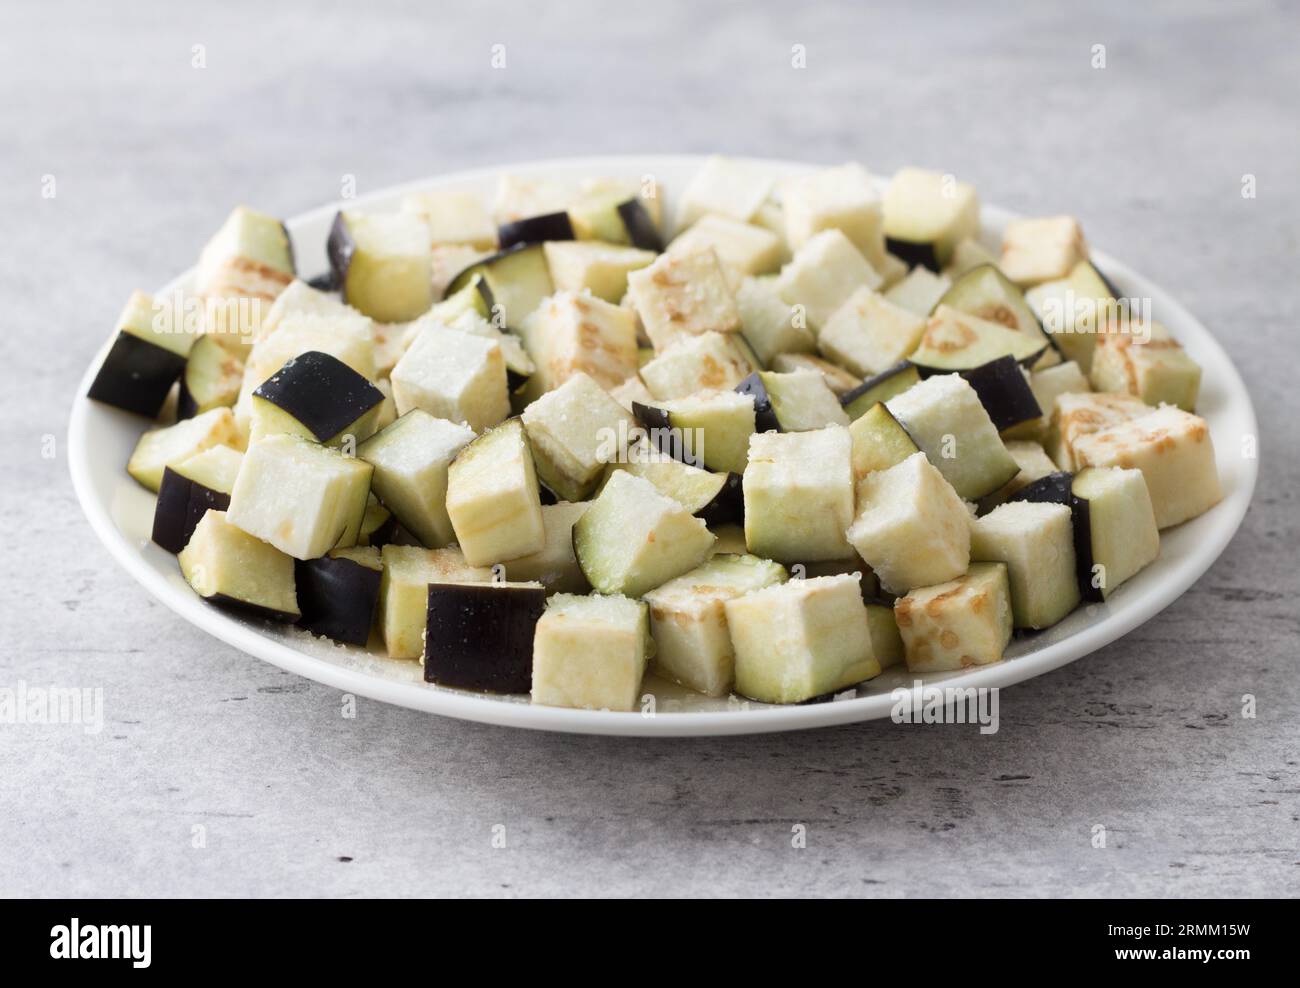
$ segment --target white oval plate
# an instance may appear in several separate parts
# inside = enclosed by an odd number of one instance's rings
[[[1003,662],[961,673],[915,677],[894,669],[836,701],[798,706],[773,706],[731,699],[713,700],[650,678],[645,691],[655,697],[653,712],[582,711],[530,705],[525,697],[487,696],[423,683],[418,663],[397,661],[312,637],[304,632],[240,618],[202,602],[181,578],[175,557],[150,542],[154,497],[125,473],[126,460],[147,423],[138,417],[88,400],[84,397],[108,344],[92,362],[73,401],[69,433],[70,466],[75,489],[94,530],[115,558],[155,597],[185,619],[223,641],[289,671],[345,691],[407,707],[469,720],[534,729],[618,735],[722,735],[810,728],[887,717],[894,703],[891,691],[917,681],[957,688],[1002,687],[1046,673],[1096,650],[1148,620],[1173,601],[1210,567],[1234,534],[1247,509],[1256,480],[1258,460],[1243,454],[1243,437],[1258,435],[1253,407],[1240,376],[1208,331],[1167,293],[1107,255],[1094,251],[1094,258],[1125,296],[1150,298],[1154,316],[1164,322],[1204,370],[1199,411],[1208,421],[1217,450],[1224,500],[1203,516],[1163,533],[1159,559],[1119,589],[1106,604],[1082,607],[1049,631],[1013,641]],[[394,209],[404,193],[431,188],[454,188],[490,196],[502,171],[568,183],[599,175],[653,176],[660,190],[680,190],[704,159],[697,156],[627,156],[550,161],[456,173],[387,190],[346,203],[349,208]],[[338,204],[320,208],[288,221],[303,275],[325,271],[324,243]],[[807,164],[755,160],[750,163],[780,179],[812,170]],[[985,237],[998,233],[1013,214],[986,206],[982,217]],[[188,286],[190,271],[160,290],[163,294]]]

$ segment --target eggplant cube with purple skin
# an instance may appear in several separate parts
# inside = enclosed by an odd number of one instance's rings
[[[252,392],[250,441],[255,442],[268,435],[283,433],[298,435],[329,446],[361,442],[374,433],[384,394],[371,382],[333,355],[317,351],[308,351],[290,360]]]
[[[654,646],[649,630],[647,604],[621,596],[555,594],[548,602],[547,608],[535,627],[531,699],[534,704],[583,709],[634,710],[638,704],[643,676]]]
[[[329,235],[327,250],[332,270],[346,302],[364,314],[384,323],[406,322],[415,319],[429,309],[433,302],[432,283],[432,252],[428,226],[419,215],[412,213],[367,214],[345,211],[337,215]]]
[[[438,326],[430,326],[420,331],[394,369],[391,376],[397,412],[402,415],[414,408],[420,408],[434,416],[456,422],[464,422],[477,433],[496,425],[510,415],[506,365],[502,348],[496,341],[468,333],[449,332]]]
[[[736,334],[709,332],[698,335],[683,337],[666,347],[640,369],[641,376],[649,390],[657,399],[666,400],[691,396],[703,391],[727,390],[733,388],[754,370],[749,358],[736,342]]]
[[[579,373],[528,405],[521,415],[540,480],[561,498],[570,501],[583,501],[594,489],[608,463],[620,461],[625,454],[629,438],[636,429],[636,419],[588,375]]]
[[[195,275],[196,292],[207,298],[248,298],[271,303],[294,278],[295,266],[292,243],[282,222],[278,219],[241,205],[234,210],[201,252]],[[217,331],[232,334],[238,327],[216,326]]]
[[[231,408],[221,407],[161,428],[146,431],[138,441],[127,464],[127,472],[143,486],[154,492],[158,491],[166,468],[214,446],[221,445],[235,445],[239,438]]]
[[[496,581],[479,584],[431,583],[428,588],[427,622],[422,662],[425,680],[446,686],[497,693],[527,693],[531,690],[534,635],[537,622],[546,608],[547,594],[541,583],[510,583]]]
[[[383,570],[379,593],[379,623],[388,657],[395,659],[419,659],[423,653],[427,617],[429,584],[438,583],[486,583],[494,577],[490,568],[470,566],[458,547],[452,546],[433,550],[410,546],[390,544],[382,547],[381,556]]]
[[[545,546],[539,487],[533,458],[522,422],[517,418],[512,418],[482,435],[463,449],[449,467],[446,506],[458,544],[470,565],[490,565],[539,552]]]
[[[205,450],[165,468],[158,493],[151,540],[172,553],[178,553],[185,547],[198,523],[209,509],[224,511],[228,506],[231,492],[242,461],[242,454],[229,446],[219,445]]]
[[[178,556],[181,572],[192,588],[203,598],[218,605],[252,612],[275,620],[294,621],[300,616],[296,595],[293,559],[231,523],[226,512],[208,510],[198,523],[188,543]]]
[[[299,605],[302,613],[300,626],[314,633],[340,642],[362,646],[367,644],[377,607],[382,570],[380,550],[372,546],[356,546],[332,551],[317,559],[295,562],[295,571]]]
[[[184,331],[170,320],[156,318],[159,314],[151,297],[141,292],[134,292],[115,325],[112,345],[87,393],[90,399],[152,418],[157,416],[172,386],[185,369],[187,357],[197,337]]]

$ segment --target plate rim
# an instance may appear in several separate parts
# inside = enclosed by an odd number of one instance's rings
[[[116,561],[152,596],[190,624],[247,654],[324,685],[386,703],[460,719],[501,726],[568,733],[631,736],[720,736],[813,729],[887,717],[897,691],[822,703],[798,705],[753,704],[754,709],[715,711],[594,711],[545,706],[444,689],[427,684],[387,679],[332,663],[299,650],[166,581],[117,526],[91,485],[91,455],[85,438],[92,413],[128,415],[90,401],[85,395],[111,340],[98,347],[74,394],[67,432],[69,470],[77,498],[95,534]],[[1208,571],[1238,531],[1253,498],[1259,471],[1259,450],[1254,458],[1245,458],[1241,485],[1214,507],[1215,524],[1169,579],[1161,581],[1125,608],[1027,655],[955,674],[907,677],[928,686],[959,689],[1002,687],[1035,678],[1098,651],[1162,612]],[[560,170],[653,172],[654,168],[697,168],[708,155],[591,155],[507,163],[448,172],[386,187],[359,197],[309,209],[284,221],[290,230],[345,209],[441,185],[483,180],[507,172],[522,174]],[[1238,412],[1245,415],[1250,433],[1258,438],[1258,423],[1250,393],[1235,365],[1206,326],[1165,289],[1103,251],[1090,251],[1108,274],[1129,285],[1139,281],[1147,294],[1158,296],[1162,320],[1196,327],[1198,348],[1209,350]],[[731,156],[734,161],[774,171],[796,173],[826,166],[813,162]],[[981,227],[1000,226],[1018,213],[981,203]],[[192,266],[157,291],[171,292],[193,274]],[[920,686],[900,687],[918,701]]]

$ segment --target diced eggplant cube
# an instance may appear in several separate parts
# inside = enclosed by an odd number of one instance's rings
[[[818,347],[825,356],[863,377],[879,373],[892,367],[915,350],[925,329],[925,319],[894,304],[873,290],[864,287],[856,290],[830,317],[818,335]]]
[[[1014,358],[1008,355],[975,368],[959,372],[975,391],[982,405],[999,433],[1016,425],[1041,420],[1041,410],[1031,388],[1028,376]]]
[[[498,227],[497,236],[500,247],[503,251],[520,244],[535,244],[551,241],[570,241],[574,239],[574,232],[567,211],[559,211],[530,216],[505,222]]]
[[[942,275],[951,281],[959,278],[971,270],[986,264],[996,265],[999,261],[996,253],[972,235],[959,240],[952,249],[952,253],[943,267]]]
[[[1211,434],[1204,419],[1171,406],[1164,406],[1148,414],[1113,426],[1080,439],[1075,443],[1074,454],[1080,466],[1135,468],[1142,472],[1150,495],[1158,528],[1164,529],[1200,515],[1221,500],[1222,495]]]
[[[1000,661],[1012,634],[1013,622],[1007,567],[1001,562],[974,563],[967,574],[955,580],[913,590],[895,603],[895,616],[904,645],[907,668],[912,673],[950,672]]]
[[[1045,339],[1027,334],[998,323],[967,314],[941,303],[928,320],[918,346],[909,358],[913,363],[932,370],[962,370],[974,368],[1008,354],[1028,366],[1040,360],[1048,345]]]
[[[371,485],[374,493],[409,533],[430,549],[445,546],[455,538],[446,506],[449,466],[460,450],[474,440],[474,433],[465,425],[437,418],[420,409],[413,409],[359,447],[356,455],[375,467]]]
[[[1137,332],[1130,326],[1128,332],[1103,334],[1097,337],[1090,374],[1091,383],[1098,391],[1132,394],[1152,406],[1172,404],[1187,412],[1194,412],[1199,391],[1201,368],[1170,335],[1162,324],[1152,322],[1142,327],[1146,332]]]
[[[655,252],[631,247],[618,246],[596,241],[557,241],[544,244],[544,252],[555,290],[579,293],[587,292],[610,303],[618,303],[627,292],[629,273],[654,264],[656,257]]]
[[[1006,450],[993,423],[973,387],[959,375],[947,374],[930,377],[885,403],[888,409],[961,497],[974,500],[998,490],[1017,473],[1017,466]]]
[[[883,223],[883,204],[870,175],[859,164],[845,164],[791,180],[783,185],[782,195],[787,243],[795,251],[820,231],[831,229],[841,230],[877,270],[885,258]]]
[[[879,289],[884,280],[842,231],[831,229],[815,234],[796,251],[791,261],[782,268],[778,281],[778,290],[782,298],[792,306],[800,306],[808,324],[816,333],[858,288]]]
[[[780,297],[775,278],[745,278],[734,295],[741,319],[742,333],[760,361],[767,366],[778,354],[812,352],[816,346],[815,338],[806,323],[796,318],[794,309]]]
[[[848,426],[849,418],[821,374],[814,370],[803,369],[784,373],[774,372],[755,372],[757,377],[777,428],[784,432],[797,432],[817,430],[833,425]],[[764,402],[751,386],[748,391],[755,394],[756,411]],[[760,413],[757,427],[762,431],[768,431]]]
[[[856,573],[791,581],[752,592],[724,603],[727,623],[735,657],[735,691],[745,696],[765,703],[797,703],[849,687],[878,675],[882,669],[874,654],[866,607],[862,598]]]
[[[208,601],[221,606],[244,610],[275,620],[295,622],[300,614],[296,598],[293,560],[273,547],[251,536],[230,522],[225,512],[209,510],[198,523],[188,543],[178,555],[181,572],[194,591]]]
[[[1088,393],[1092,388],[1075,361],[1066,361],[1049,367],[1033,371],[1029,376],[1030,389],[1040,410],[1040,416],[1012,427],[1004,432],[1004,439],[1030,439],[1041,442],[1046,439],[1051,416],[1058,396],[1068,393]]]
[[[884,295],[888,301],[924,319],[929,316],[938,302],[952,285],[947,276],[937,274],[922,266],[914,267],[904,278],[885,290]]]
[[[732,474],[714,473],[683,461],[662,450],[655,444],[654,437],[648,437],[632,445],[622,460],[608,468],[609,472],[623,470],[649,481],[661,492],[681,504],[687,511],[704,519],[707,524],[731,519],[724,516],[743,517],[743,504],[738,503],[739,477]]]
[[[708,557],[715,538],[702,520],[692,516],[681,504],[658,491],[649,481],[624,471],[615,471],[573,529],[575,551],[584,573],[596,592],[636,597],[692,569]]]
[[[741,329],[740,315],[717,254],[711,247],[690,252],[662,254],[652,265],[630,273],[628,277],[628,294],[649,338],[658,352],[682,338],[713,332],[732,333]]]
[[[424,680],[450,687],[498,693],[527,693],[531,690],[534,636],[537,623],[546,608],[546,591],[540,584],[491,582],[480,584],[431,583],[428,588],[427,622],[423,655]]]
[[[745,275],[767,274],[779,268],[782,262],[783,243],[777,235],[764,228],[716,214],[706,214],[674,239],[668,248],[669,255],[684,256],[711,249],[721,264]]]
[[[873,651],[882,671],[905,662],[905,651],[892,605],[876,602],[867,602],[868,622]]]
[[[152,298],[141,292],[134,292],[115,325],[113,343],[88,392],[88,398],[131,412],[153,418],[157,417],[172,387],[185,368],[187,356],[197,337],[165,318],[155,323],[157,314]]]
[[[396,659],[419,659],[423,654],[428,606],[428,588],[430,584],[463,583],[485,583],[493,580],[491,568],[470,566],[459,549],[454,546],[432,550],[391,544],[383,546],[381,553],[383,570],[380,587],[379,608],[381,630],[388,657]]]
[[[563,210],[572,196],[572,190],[560,183],[543,179],[534,179],[503,172],[498,179],[492,210],[493,218],[500,224],[524,218]]]
[[[636,709],[646,665],[653,649],[646,604],[620,596],[581,596],[558,594],[551,597],[541,618],[537,623],[534,638],[531,700],[535,704],[572,708],[629,711]]]
[[[173,554],[179,553],[189,541],[198,523],[209,509],[224,511],[229,505],[230,496],[243,455],[229,446],[213,446],[164,469],[156,503],[151,540]]]
[[[1075,445],[1085,437],[1154,411],[1139,398],[1121,394],[1068,392],[1057,396],[1052,412],[1045,447],[1048,453],[1061,470],[1072,471],[1076,469]]]
[[[1015,494],[1037,481],[1056,472],[1058,468],[1039,443],[1031,440],[1006,440],[1004,444],[1007,451],[1020,469],[1000,490],[980,501],[981,510],[987,511],[1006,501]]]
[[[199,295],[209,298],[247,298],[269,302],[275,299],[294,278],[295,266],[291,240],[280,220],[244,206],[236,208],[202,250],[195,274],[195,290]],[[219,330],[231,333],[236,327],[218,326]]]
[[[1075,475],[1071,484],[1072,503],[1082,544],[1076,540],[1076,552],[1080,557],[1080,590],[1086,599],[1105,600],[1122,584],[1156,558],[1159,552],[1159,536],[1156,517],[1147,485],[1140,470],[1089,466]]]
[[[884,230],[890,251],[913,263],[924,263],[936,271],[947,262],[958,242],[977,233],[979,224],[979,204],[974,188],[967,183],[956,181],[951,175],[910,167],[899,170],[892,178],[883,198]]]
[[[339,642],[363,646],[367,644],[377,609],[382,570],[380,550],[371,545],[334,550],[321,558],[295,562],[298,601],[302,612],[300,626],[313,633]]]
[[[481,250],[491,250],[497,246],[496,227],[489,215],[484,201],[476,193],[448,190],[434,190],[407,195],[402,201],[401,210],[418,215],[427,225],[429,242],[434,245],[466,245]]]
[[[363,441],[373,434],[383,394],[364,377],[331,354],[309,351],[290,360],[253,391],[251,440],[256,441],[271,434],[290,433],[328,445],[336,445],[351,437],[353,443]]]
[[[610,395],[623,407],[630,412],[634,410],[634,404],[649,405],[656,401],[638,374],[634,374],[619,385],[609,390]]]
[[[1026,292],[1024,297],[1067,360],[1076,361],[1085,374],[1089,372],[1096,342],[1118,314],[1114,289],[1101,273],[1086,259],[1076,264],[1066,277],[1038,284]]]
[[[331,266],[341,286],[344,300],[364,314],[381,322],[392,323],[415,319],[429,309],[433,302],[431,245],[427,225],[421,217],[412,213],[366,214],[344,211],[337,215],[330,233],[327,248]]]
[[[394,369],[391,376],[397,412],[400,416],[415,408],[420,408],[436,417],[466,424],[477,433],[496,425],[509,416],[510,408],[505,360],[501,346],[493,340],[465,333],[447,332],[434,325],[421,330]]]
[[[687,336],[661,350],[656,357],[641,367],[640,374],[647,387],[657,399],[668,400],[687,397],[702,391],[725,390],[736,387],[754,368],[742,349],[734,343],[734,334],[709,332],[701,335]]]
[[[862,383],[862,379],[836,364],[810,353],[783,353],[774,357],[769,368],[772,371],[785,374],[799,371],[814,371],[820,375],[827,386],[843,405],[843,396],[859,387]]]
[[[796,433],[756,433],[750,437],[748,459],[743,476],[746,542],[751,553],[785,563],[840,559],[853,555],[844,533],[853,520],[854,504],[851,440],[847,429],[839,425],[819,430]]]
[[[244,375],[245,361],[238,353],[224,345],[216,335],[206,334],[198,338],[191,349],[181,376],[177,405],[177,418],[188,418],[214,408],[234,405],[238,397]]]
[[[539,393],[555,388],[577,372],[586,373],[604,387],[613,388],[637,373],[639,365],[635,314],[629,310],[594,297],[568,292],[558,292],[543,303],[523,324],[522,333],[525,343],[538,368],[533,378],[538,381]]]
[[[1080,597],[1077,579],[1077,563],[1071,510],[1067,505],[1021,501],[1001,505],[989,514],[972,522],[971,556],[974,561],[1003,562],[1007,568],[1014,623],[1017,628],[1043,629],[1056,624],[1078,605]]]
[[[577,521],[588,508],[588,502],[543,504],[541,510],[546,541],[539,552],[507,561],[504,565],[507,578],[513,581],[535,581],[544,585],[548,593],[584,593],[591,589],[578,561],[574,546],[572,530]]]
[[[671,439],[684,454],[680,458],[713,471],[732,473],[743,473],[747,461],[749,441],[756,429],[756,410],[752,396],[727,390],[705,392],[678,399],[660,402],[654,408],[636,404],[633,411],[648,429],[671,429]],[[663,421],[656,421],[651,412],[657,412]]]
[[[706,695],[717,697],[730,693],[734,680],[734,655],[726,619],[725,602],[750,592],[786,581],[787,573],[779,564],[750,555],[714,555],[705,563],[646,594],[652,632],[655,642],[654,668],[659,674]]]
[[[1088,259],[1088,248],[1078,221],[1070,215],[1016,220],[1008,223],[1003,233],[1001,257],[998,263],[1005,276],[1020,285],[1027,286],[1066,277],[1079,262]]]
[[[232,492],[228,513],[230,522],[297,559],[316,559],[332,549],[354,546],[365,514],[373,467],[366,462],[296,436],[279,433],[249,445]]]
[[[470,565],[492,565],[538,552],[544,547],[545,538],[536,470],[522,422],[517,418],[512,418],[484,434],[464,448],[449,468],[446,506],[458,543]]]
[[[852,420],[856,420],[878,404],[884,402],[909,389],[920,381],[921,377],[916,366],[905,360],[861,382],[859,386],[841,395],[841,403]]]
[[[766,201],[772,190],[773,182],[760,168],[716,155],[709,157],[694,176],[683,193],[679,213],[679,228],[685,228],[707,213],[716,213],[743,222],[751,221]]]
[[[970,516],[964,503],[939,471],[920,453],[913,454],[895,466],[867,474],[857,487],[857,515],[848,528],[848,541],[878,576],[883,587],[894,594],[956,578],[967,571],[970,557]]]
[[[156,493],[159,489],[165,469],[209,448],[219,445],[237,445],[239,438],[231,409],[222,407],[162,428],[147,431],[140,438],[127,464],[127,472],[143,486]]]
[[[936,305],[1008,328],[1026,337],[1043,349],[1032,365],[1039,368],[1060,363],[1061,356],[1019,288],[1013,283],[994,264],[985,264],[958,277]]]
[[[367,500],[367,506],[357,538],[357,546],[370,546],[381,548],[393,541],[398,526],[396,518],[371,493]]]
[[[578,373],[527,406],[522,417],[539,478],[563,500],[581,501],[591,494],[602,476],[606,464],[621,460],[636,426],[636,419],[586,374]]]
[[[919,448],[882,402],[877,402],[873,407],[850,424],[849,429],[852,445],[852,460],[855,486],[869,473],[891,468],[918,452]]]

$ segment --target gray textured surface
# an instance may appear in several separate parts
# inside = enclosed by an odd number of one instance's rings
[[[0,682],[103,687],[107,725],[96,737],[69,726],[0,726],[0,892],[8,894],[833,894],[1199,895],[1295,893],[1300,869],[1296,560],[1297,161],[1296,11],[1271,4],[1118,6],[1113,16],[1080,15],[1077,5],[919,13],[902,3],[854,13],[744,4],[704,17],[691,5],[558,4],[554,10],[376,4],[363,21],[286,3],[234,3],[180,16],[171,5],[83,3],[8,9],[0,42],[2,259],[5,370],[0,435],[13,472],[0,494],[6,531]],[[360,191],[457,167],[577,153],[716,150],[824,161],[858,158],[880,172],[910,161],[940,165],[974,181],[985,200],[1028,212],[1067,209],[1080,214],[1092,240],[1176,292],[1216,331],[1252,388],[1263,423],[1261,487],[1241,533],[1198,587],[1136,633],[1084,661],[1003,693],[1001,733],[870,725],[787,736],[651,741],[536,735],[438,719],[361,700],[354,720],[340,716],[340,696],[224,647],[158,606],[111,561],[80,516],[62,458],[41,458],[42,435],[62,436],[74,385],[130,289],[158,285],[184,266],[235,201],[289,214],[337,197],[342,174],[356,174]],[[493,43],[507,45],[507,70],[488,68]],[[1240,717],[1242,694],[1258,695],[1258,718]],[[1240,197],[1242,174],[1257,175],[1258,199]],[[1107,68],[1090,68],[1092,45],[1107,45]],[[807,45],[807,69],[789,67],[795,43]],[[191,69],[191,45],[206,45],[207,68]],[[807,825],[807,849],[791,848],[793,825]],[[45,174],[57,177],[57,199],[40,198]],[[1106,849],[1090,845],[1096,824],[1108,829]],[[505,826],[506,848],[492,848],[493,826]]]

